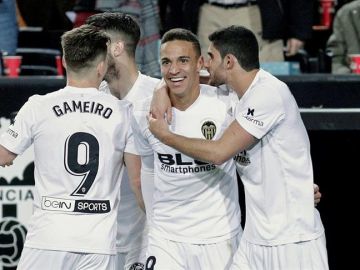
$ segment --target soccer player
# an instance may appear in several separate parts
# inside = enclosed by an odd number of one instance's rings
[[[140,29],[138,24],[131,16],[121,13],[117,13],[106,12],[90,16],[85,22],[105,31],[111,38],[111,43],[108,58],[109,67],[104,80],[100,86],[100,90],[111,94],[120,99],[126,100],[132,103],[151,96],[155,87],[158,83],[159,79],[153,78],[140,73],[135,61],[135,52],[140,36]],[[153,173],[146,170],[142,166],[141,179],[141,183],[130,183],[128,177],[126,167],[121,182],[121,193],[117,221],[118,226],[116,248],[117,246],[117,270],[143,269],[146,260],[147,230],[145,213],[138,205],[144,205],[142,193],[147,200],[152,197],[153,189]],[[152,211],[148,208],[147,215]],[[140,168],[140,157],[138,161]]]
[[[119,203],[120,179],[126,163],[130,178],[140,178],[138,171],[132,169],[137,167],[132,161],[132,153],[136,153],[133,143],[130,124],[131,114],[130,104],[97,90],[107,70],[107,55],[110,38],[102,31],[89,25],[85,25],[67,32],[60,38],[64,56],[63,60],[67,71],[67,84],[65,88],[43,96],[33,95],[20,110],[14,122],[0,138],[0,166],[10,165],[15,157],[24,152],[33,142],[35,154],[35,181],[36,191],[34,199],[34,211],[30,221],[22,255],[17,269],[24,270],[50,269],[55,270],[73,269],[116,270],[116,216]]]
[[[328,265],[324,229],[318,212],[313,205],[313,174],[309,140],[295,100],[287,86],[269,73],[259,69],[258,46],[254,33],[238,25],[219,30],[209,36],[211,43],[208,53],[210,57],[207,65],[210,76],[209,84],[216,85],[227,84],[230,88],[235,90],[240,99],[234,110],[235,119],[220,137],[209,140],[189,138],[172,131],[162,117],[149,118],[150,129],[160,141],[196,159],[215,164],[221,164],[236,155],[235,159],[238,171],[244,184],[246,201],[246,221],[243,235],[231,269],[328,269]]]
[[[240,224],[240,209],[238,201],[238,191],[235,166],[234,162],[228,161],[218,166],[192,158],[162,143],[152,135],[148,128],[147,117],[151,100],[147,99],[135,108],[133,126],[135,143],[143,161],[141,165],[154,170],[154,192],[152,206],[152,213],[147,254],[149,258],[147,265],[153,265],[155,270],[206,269],[215,269],[220,270],[229,268],[242,231]],[[173,106],[174,120],[171,127],[172,131],[178,134],[207,139],[218,138],[228,123],[230,106],[232,98],[223,94],[221,89],[199,84],[199,73],[203,63],[203,59],[200,54],[200,46],[196,36],[189,31],[182,29],[174,29],[165,33],[161,42],[160,54],[162,75],[170,89],[170,98]]]

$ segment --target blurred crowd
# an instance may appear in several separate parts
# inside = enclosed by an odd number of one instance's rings
[[[300,61],[304,65],[303,56],[309,57],[307,50],[310,46],[319,46],[314,50],[323,52],[330,62],[329,68],[325,70],[317,69],[308,71],[302,64],[302,72],[330,72],[338,74],[351,73],[351,64],[349,55],[360,54],[360,1],[338,0],[320,0],[316,1],[298,0],[151,0],[0,0],[0,49],[4,54],[15,55],[18,46],[23,47],[27,44],[18,44],[18,29],[31,28],[35,27],[47,31],[57,31],[61,33],[83,24],[87,17],[93,14],[107,11],[128,13],[137,19],[141,27],[141,39],[136,54],[136,62],[143,73],[156,77],[160,76],[158,56],[159,52],[159,39],[164,32],[172,28],[186,28],[198,35],[202,48],[202,53],[206,55],[209,34],[218,28],[233,25],[241,25],[253,30],[259,42],[261,62],[286,61]],[[308,42],[315,39],[322,34],[323,43]]]

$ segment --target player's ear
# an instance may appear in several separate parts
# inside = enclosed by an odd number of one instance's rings
[[[64,56],[62,56],[62,64],[65,69],[67,68],[66,62]]]
[[[99,78],[103,79],[107,71],[108,66],[107,63],[106,59],[101,61],[100,61],[97,66],[97,74]]]
[[[236,65],[237,61],[236,57],[232,54],[227,54],[224,58],[223,64],[224,62],[224,68],[227,69],[231,69]]]
[[[114,57],[118,57],[119,56],[123,53],[124,49],[125,46],[123,41],[116,41],[118,42],[114,42],[113,46],[110,47],[112,48],[111,52]]]
[[[197,72],[200,72],[201,68],[202,70],[204,66],[204,57],[201,55],[198,60],[197,67]]]

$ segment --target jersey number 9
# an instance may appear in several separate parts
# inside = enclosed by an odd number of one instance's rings
[[[92,185],[96,177],[98,171],[99,159],[99,145],[98,141],[95,136],[88,133],[82,132],[78,132],[73,134],[68,137],[65,143],[65,159],[64,161],[66,170],[71,174],[77,176],[83,176],[82,180],[75,190],[70,194],[73,196],[84,196],[88,192]]]

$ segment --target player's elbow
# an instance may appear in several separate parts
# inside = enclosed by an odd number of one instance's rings
[[[215,152],[211,155],[210,162],[216,165],[220,165],[224,163],[230,159],[228,156],[223,153],[223,151],[218,151],[216,152]]]
[[[212,163],[216,165],[221,165],[227,161],[227,159],[223,158],[216,158]]]

